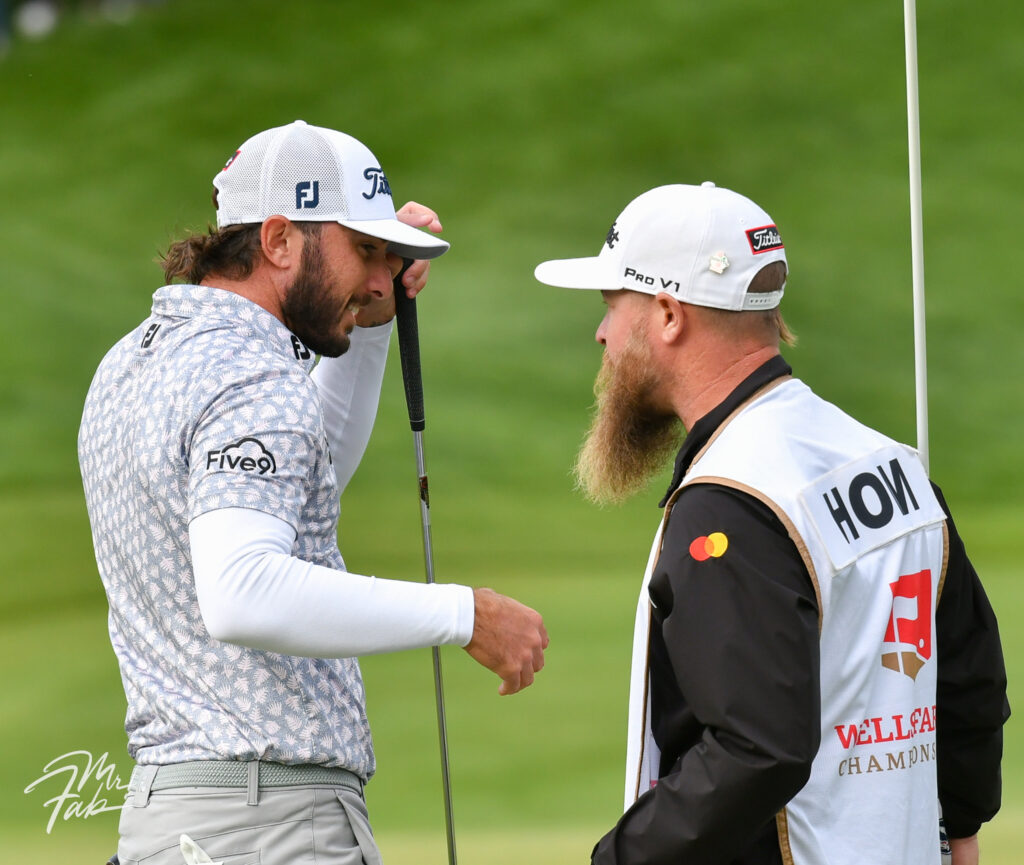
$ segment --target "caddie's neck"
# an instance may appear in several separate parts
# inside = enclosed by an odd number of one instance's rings
[[[655,366],[664,371],[662,396],[687,429],[725,400],[733,390],[766,361],[779,354],[778,341],[766,342],[762,329],[746,327],[748,313],[727,313],[681,302],[666,294],[658,294],[649,306],[648,333]]]
[[[673,407],[688,431],[697,421],[723,402],[744,380],[769,359],[779,354],[778,348],[764,346],[731,358],[725,358],[713,352],[704,355],[699,362],[689,367],[685,375],[688,384],[681,387]]]

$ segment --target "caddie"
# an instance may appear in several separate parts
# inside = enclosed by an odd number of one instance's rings
[[[338,547],[339,497],[359,464],[374,422],[394,313],[393,281],[404,259],[414,259],[402,286],[412,296],[425,285],[429,261],[449,249],[435,234],[442,228],[433,210],[411,202],[395,213],[388,179],[370,150],[350,135],[298,121],[253,135],[237,149],[214,179],[217,226],[173,244],[164,259],[167,284],[154,294],[151,315],[113,347],[99,365],[86,400],[79,438],[79,457],[99,570],[109,601],[109,632],[126,691],[129,750],[136,763],[120,825],[120,864],[181,865],[183,854],[197,861],[372,865],[381,859],[370,831],[362,789],[376,770],[357,655],[436,645],[458,645],[501,678],[500,693],[513,693],[532,683],[548,639],[540,615],[520,603],[486,589],[377,578],[348,572]]]
[[[672,481],[661,503],[665,510],[643,579],[636,615],[629,703],[625,813],[592,851],[594,865],[827,865],[939,865],[941,808],[955,865],[978,862],[977,830],[999,810],[1002,726],[1008,716],[1005,672],[996,619],[939,490],[930,483],[917,452],[852,419],[795,378],[779,347],[794,340],[779,311],[788,273],[785,246],[775,221],[749,198],[709,183],[657,187],[635,198],[616,218],[597,257],[547,261],[536,268],[537,279],[550,285],[600,291],[607,309],[595,335],[604,351],[596,392],[596,414],[575,466],[579,484],[594,501],[618,501],[642,489],[678,447]],[[836,307],[857,301],[843,294]]]

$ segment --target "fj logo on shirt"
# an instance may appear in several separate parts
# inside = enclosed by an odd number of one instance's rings
[[[689,547],[690,556],[697,561],[705,561],[710,558],[719,558],[726,552],[729,543],[726,534],[719,532],[715,532],[709,535],[696,538]]]
[[[291,338],[291,343],[296,360],[308,360],[311,356],[311,352],[296,336],[292,335]]]
[[[892,610],[884,637],[884,650],[881,659],[882,666],[914,679],[932,654],[931,620],[932,616],[932,586],[931,571],[926,569],[919,572],[902,576],[890,585],[893,596]]]
[[[150,347],[156,335],[160,328],[160,324],[154,323],[147,328],[141,343],[141,348],[146,349]]]
[[[272,453],[268,451],[260,440],[252,437],[246,437],[219,450],[209,450],[207,456],[206,470],[237,471],[262,475],[276,473],[276,462]]]

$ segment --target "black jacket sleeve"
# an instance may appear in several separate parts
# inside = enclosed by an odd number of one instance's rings
[[[1001,784],[1002,727],[1010,712],[1006,694],[1006,674],[996,618],[977,574],[967,555],[940,490],[934,489],[948,517],[949,557],[944,584],[936,611],[936,633],[938,668],[936,723],[938,788],[947,831],[952,838],[969,837],[977,832],[981,823],[991,819],[1000,808]]]
[[[593,862],[602,865],[730,863],[746,857],[778,811],[805,785],[819,742],[820,707],[818,610],[813,585],[790,537],[772,512],[754,498],[724,487],[700,484],[684,492],[671,513],[650,590],[655,609],[652,630],[652,703],[654,736],[662,751],[662,774],[655,787],[643,795],[594,849]],[[699,539],[718,534],[712,555]]]

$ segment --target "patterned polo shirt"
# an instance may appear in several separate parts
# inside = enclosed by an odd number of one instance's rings
[[[292,555],[315,564],[345,570],[337,545],[338,485],[325,433],[317,388],[309,375],[316,359],[272,313],[232,292],[204,286],[170,285],[155,292],[151,316],[110,350],[99,366],[87,396],[79,437],[79,457],[99,571],[109,600],[109,632],[126,691],[129,752],[142,765],[195,760],[263,760],[344,767],[368,780],[375,768],[361,676],[357,660],[294,657],[218,642],[206,632],[196,597],[187,525],[197,515],[224,507],[253,508],[284,520],[297,531]]]

